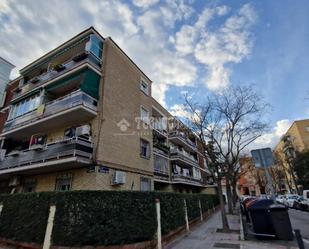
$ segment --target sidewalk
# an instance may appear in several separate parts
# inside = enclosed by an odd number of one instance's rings
[[[206,249],[211,248],[218,249],[222,248],[223,249],[229,248],[236,249],[279,249],[294,248],[289,246],[281,245],[276,245],[272,243],[268,243],[257,241],[239,241],[239,234],[232,233],[228,234],[215,232],[217,229],[222,227],[220,212],[219,211],[214,214],[207,220],[197,225],[188,233],[179,238],[165,246],[164,249]],[[228,219],[229,223],[231,229],[238,230],[240,229],[239,216],[237,215],[228,215]]]

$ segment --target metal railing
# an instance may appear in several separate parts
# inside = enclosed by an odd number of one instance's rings
[[[170,152],[170,159],[173,160],[181,160],[191,165],[193,164],[194,165],[198,165],[198,160],[196,159],[192,156],[187,155],[187,154],[180,151],[176,149],[172,149]]]
[[[64,68],[63,70],[59,71],[54,70],[46,72],[36,77],[38,81],[36,83],[32,83],[28,81],[22,88],[21,86],[20,92],[16,92],[13,96],[12,101],[13,101],[18,98],[36,88],[68,72],[76,68],[82,64],[87,63],[91,64],[98,68],[100,67],[100,63],[97,58],[90,53],[88,53],[86,58],[83,59],[77,62],[73,61],[72,59],[61,64],[65,67]]]
[[[158,154],[163,156],[168,157],[169,153],[165,150],[163,149],[159,146],[156,146],[154,143],[153,148],[153,153]]]
[[[194,143],[186,136],[177,131],[174,131],[169,133],[169,139],[177,138],[181,140],[184,143],[188,145],[193,149],[195,150],[196,148],[196,144]]]
[[[44,112],[41,114],[35,110],[31,112],[11,120],[6,121],[4,126],[3,131],[4,132],[26,125],[34,122],[38,120],[55,114],[68,109],[81,105],[86,107],[94,111],[97,111],[97,101],[85,93],[80,90],[76,91],[62,97],[52,101],[45,104],[44,108]]]
[[[195,182],[193,183],[198,183],[202,184],[202,179],[198,178],[194,178],[193,176],[187,176],[178,174],[174,174],[173,176],[172,174],[172,181],[177,182],[186,182],[190,183]]]
[[[52,143],[47,144],[39,148],[33,149],[29,149],[22,151],[18,151],[14,154],[5,156],[3,160],[0,163],[0,175],[2,170],[31,165],[38,163],[43,163],[48,161],[57,160],[70,157],[80,157],[88,159],[92,159],[92,153],[93,149],[92,143],[88,140],[76,137],[72,138],[66,139]]]

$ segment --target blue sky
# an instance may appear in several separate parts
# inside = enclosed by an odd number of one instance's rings
[[[112,1],[82,0],[56,0],[42,1],[36,0],[12,1],[0,0],[0,55],[17,66],[13,73],[13,77],[18,75],[18,70],[84,29],[92,25],[104,36],[111,36],[124,50],[146,73],[153,81],[153,95],[166,107],[176,115],[185,115],[182,107],[184,91],[202,99],[208,92],[217,92],[231,85],[252,84],[262,93],[273,108],[269,118],[272,129],[256,142],[256,146],[271,146],[275,144],[294,119],[308,118],[309,114],[308,100],[304,99],[309,89],[308,79],[309,51],[309,2],[305,0],[234,1],[170,0],[165,1],[153,0]]]

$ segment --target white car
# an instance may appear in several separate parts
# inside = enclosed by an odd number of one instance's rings
[[[293,194],[287,194],[285,199],[284,200],[283,204],[290,208],[293,207],[294,201],[300,196]]]
[[[284,204],[285,196],[283,195],[279,195],[276,197],[276,201],[279,203]]]

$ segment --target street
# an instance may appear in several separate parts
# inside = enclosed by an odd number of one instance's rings
[[[299,229],[303,238],[303,240],[306,245],[307,248],[309,244],[309,212],[306,212],[293,209],[289,209],[289,214],[291,222],[293,229]]]

